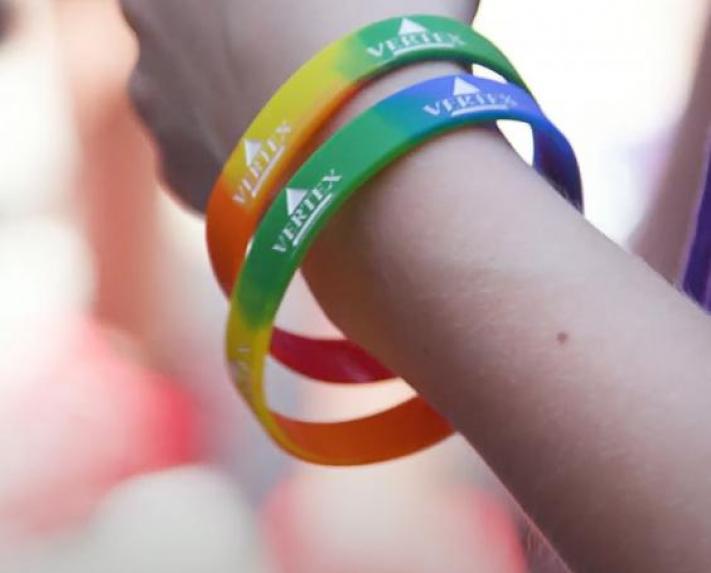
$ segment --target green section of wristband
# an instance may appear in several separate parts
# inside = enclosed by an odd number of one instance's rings
[[[347,193],[333,194],[324,207],[318,197],[329,183],[327,179],[321,188],[316,184],[336,166],[342,179],[338,188],[355,190],[404,151],[402,132],[392,127],[390,122],[378,113],[367,113],[348,126],[348,130],[339,132],[331,138],[318,155],[304,165],[283,192],[279,194],[261,224],[239,280],[237,292],[243,314],[249,324],[256,326],[274,316],[281,301],[281,297],[308,249],[310,241],[300,241],[296,247],[289,246],[291,241],[298,238],[298,221],[304,217],[316,217],[316,222],[311,228],[316,234],[351,194]],[[298,196],[302,191],[308,191],[298,207],[289,218],[289,196]],[[319,159],[336,155],[342,158],[337,165]],[[269,295],[262,289],[268,284]],[[257,290],[248,286],[261,285]],[[297,224],[290,227],[290,220]]]
[[[335,67],[343,76],[353,78],[367,78],[373,74],[373,61],[379,61],[378,73],[382,73],[392,67],[400,67],[407,64],[422,61],[422,51],[427,51],[433,59],[441,59],[451,61],[453,56],[458,56],[458,61],[467,66],[471,65],[472,54],[476,54],[477,64],[494,71],[509,81],[527,89],[526,84],[505,55],[491,41],[462,22],[445,17],[430,15],[415,15],[407,18],[399,18],[387,20],[371,25],[352,35],[348,41],[331,46],[339,52],[339,57],[334,58]],[[402,34],[402,29],[408,22],[423,29],[422,33]],[[347,54],[342,53],[348,43]]]

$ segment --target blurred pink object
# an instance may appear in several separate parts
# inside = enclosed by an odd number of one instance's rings
[[[60,322],[54,321],[49,328],[28,330],[18,335],[23,339],[14,342],[13,363],[0,366],[0,457],[3,461],[0,476],[0,531],[6,537],[43,533],[67,527],[84,519],[107,491],[127,477],[192,461],[196,455],[196,442],[192,406],[187,396],[168,380],[130,363],[117,354],[107,340],[107,333],[88,319],[77,318]]]
[[[344,472],[295,476],[274,490],[263,511],[264,534],[279,573],[443,573],[523,573],[527,570],[515,523],[508,508],[491,494],[469,487],[465,488],[411,485],[418,480],[416,472],[398,472],[384,466],[377,473],[363,474],[356,485]]]

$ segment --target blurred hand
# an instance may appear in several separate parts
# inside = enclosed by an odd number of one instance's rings
[[[392,0],[385,2],[358,0],[339,4],[336,11],[332,0],[261,0],[254,2],[233,0],[121,0],[127,19],[137,34],[140,45],[140,56],[131,81],[131,91],[137,110],[158,143],[166,180],[184,201],[195,209],[204,210],[213,184],[224,162],[250,121],[269,97],[290,74],[327,43],[370,22],[402,14],[435,13],[472,21],[479,0]]]

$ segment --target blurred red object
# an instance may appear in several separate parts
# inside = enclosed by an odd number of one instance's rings
[[[49,328],[26,330],[14,344],[13,363],[0,365],[0,457],[3,461],[0,476],[0,530],[9,535],[31,535],[66,528],[85,519],[104,494],[123,479],[139,474],[190,462],[196,458],[197,444],[193,408],[190,398],[171,381],[129,362],[113,349],[104,330],[88,319],[69,319],[60,324],[55,321]]]

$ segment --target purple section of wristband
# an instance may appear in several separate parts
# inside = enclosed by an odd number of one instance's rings
[[[696,224],[682,283],[683,290],[707,310],[711,312],[711,141],[707,147],[709,151],[701,197],[697,213]]]

